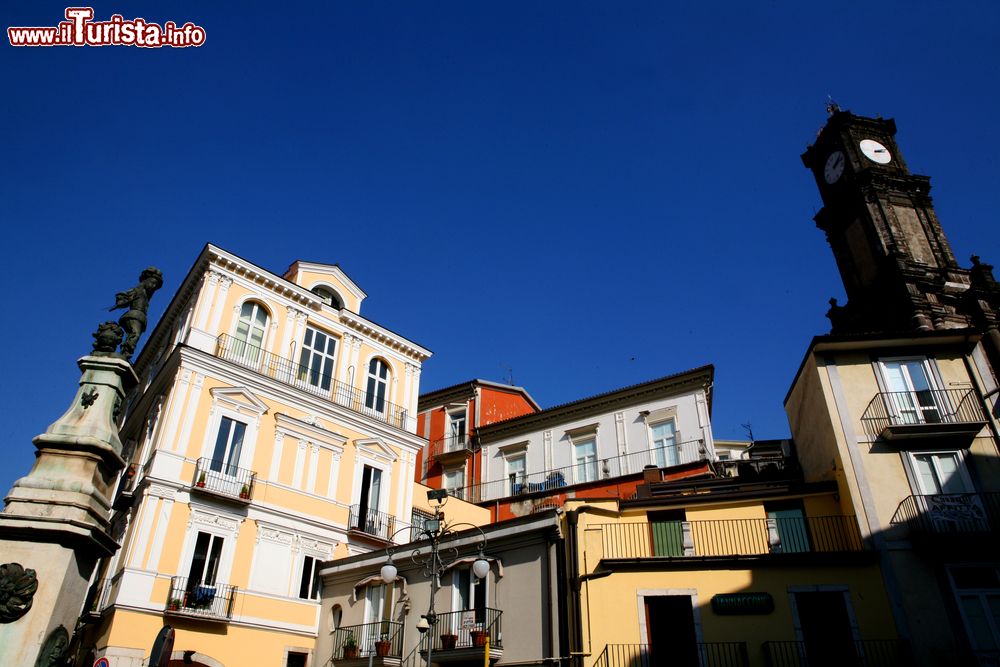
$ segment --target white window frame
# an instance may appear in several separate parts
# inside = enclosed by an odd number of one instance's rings
[[[442,487],[450,492],[457,497],[462,498],[464,495],[464,490],[466,486],[466,474],[464,463],[458,466],[445,469],[442,474]],[[460,476],[461,483],[457,487],[449,485],[449,477],[456,474]]]
[[[465,448],[465,441],[469,436],[468,411],[467,405],[461,407],[451,408],[446,410],[447,421],[445,431],[445,452],[458,451]],[[462,423],[462,441],[460,442],[457,435],[453,433],[453,426],[458,423]],[[456,415],[461,415],[460,419],[456,418]]]
[[[199,532],[209,533],[224,540],[216,576],[216,584],[229,585],[239,527],[240,519],[210,512],[197,508],[193,508],[188,530],[186,535],[182,558],[179,560],[177,576],[187,577],[190,571]]]
[[[913,495],[934,495],[923,490],[921,483],[921,478],[917,470],[917,465],[914,457],[920,455],[938,455],[942,456],[953,455],[957,458],[958,466],[958,473],[961,478],[966,489],[963,493],[976,493],[976,489],[969,474],[966,459],[966,451],[962,449],[935,449],[931,450],[908,450],[901,453],[910,488]]]
[[[319,601],[321,597],[321,585],[319,573],[319,567],[322,561],[322,558],[313,553],[307,552],[302,554],[299,560],[299,575],[296,580],[298,584],[294,593],[295,597],[302,600]],[[312,573],[310,577],[307,597],[302,597],[301,591],[303,580],[306,575],[307,559],[312,559]],[[313,597],[313,590],[315,590],[315,597]]]
[[[229,334],[235,346],[241,341],[247,346],[253,345],[250,340],[242,341],[238,338],[238,330],[242,315],[242,310],[248,303],[252,303],[265,314],[264,329],[258,353],[259,358],[253,359],[245,353],[238,353],[242,362],[260,364],[267,352],[272,328],[273,316],[271,309],[255,295],[249,295],[234,307],[235,312]]]
[[[974,651],[983,650],[997,650],[975,646],[975,639],[972,635],[964,606],[961,599],[962,595],[975,595],[981,598],[989,594],[1000,595],[1000,586],[992,588],[959,589],[954,581],[953,570],[973,567],[998,569],[996,563],[964,563],[960,566],[947,567],[949,584],[957,606],[965,634]],[[1000,625],[992,619],[991,615],[987,615],[986,618],[992,632],[997,648],[1000,648]]]
[[[681,460],[678,436],[677,421],[675,417],[669,418],[647,423],[648,434],[653,461],[658,467],[667,467],[681,464]],[[676,462],[670,464],[667,449],[667,447],[657,447],[653,429],[669,424],[673,427],[672,435],[673,447]]]
[[[587,435],[580,435],[571,438],[573,463],[572,466],[574,479],[574,483],[588,483],[600,480],[600,471],[599,466],[600,458],[598,454],[597,439],[597,433],[594,431]],[[581,462],[578,452],[581,447],[588,444],[592,444],[594,458],[592,462]],[[581,479],[581,472],[588,469],[581,466],[592,466],[593,474],[593,479]]]
[[[455,612],[474,611],[476,582],[484,587],[484,601],[483,606],[484,610],[489,609],[491,596],[489,587],[490,573],[482,579],[478,579],[473,572],[470,566],[457,567],[453,569],[451,586],[452,590],[451,610]],[[468,609],[461,606],[462,588],[461,583],[462,573],[467,573],[469,589],[467,593],[473,606]],[[462,630],[463,618],[457,614],[455,623],[457,627],[450,629],[457,634],[457,630]]]
[[[886,364],[890,363],[919,362],[922,367],[930,392],[938,392],[944,385],[935,359],[922,355],[901,355],[903,356],[883,357],[874,362],[877,380],[881,391],[887,395],[895,394],[900,390],[891,389]],[[893,418],[898,419],[903,423],[913,423],[917,424],[928,423],[924,416],[924,412],[933,409],[937,411],[940,420],[945,416],[945,406],[939,405],[939,400],[935,397],[933,407],[914,405],[912,409],[917,421],[910,422],[903,418],[903,412],[899,410],[896,399],[887,399],[891,403],[886,406]],[[901,391],[915,395],[918,390],[914,389],[912,381],[907,375],[904,379],[908,388]]]
[[[303,383],[320,391],[333,392],[337,375],[337,359],[341,344],[341,339],[325,329],[307,323],[303,330],[302,340],[299,346],[298,356],[295,362],[298,367],[296,371],[296,382]],[[323,367],[328,367],[330,371],[328,375],[329,387],[322,387],[322,375],[319,379],[320,384],[314,384],[310,378],[314,367],[313,362],[316,356],[320,356],[320,367],[318,371],[322,371]],[[318,333],[327,339],[327,349],[332,341],[333,346],[333,352],[321,351],[314,347]],[[303,355],[308,350],[309,355],[308,364],[303,364]],[[307,347],[306,338],[311,331],[311,340]]]
[[[379,355],[374,355],[367,360],[365,365],[364,386],[363,392],[365,397],[364,406],[364,410],[370,410],[374,413],[380,415],[385,415],[389,404],[393,403],[392,396],[393,366],[388,360]],[[376,398],[372,398],[372,405],[368,406],[369,398],[377,396],[377,389],[380,382],[384,382],[385,386],[385,393],[383,399],[383,410],[378,410],[377,406],[378,402]],[[386,370],[386,377],[383,381],[376,375],[372,375],[371,364],[376,361],[382,364]],[[369,380],[375,378],[375,386],[376,392],[373,394],[368,391],[369,385]]]

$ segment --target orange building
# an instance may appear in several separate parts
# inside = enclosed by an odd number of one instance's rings
[[[500,384],[480,379],[473,380],[434,391],[420,396],[418,402],[417,434],[427,439],[430,443],[418,456],[415,479],[433,488],[448,488],[454,495],[461,496],[462,490],[482,481],[482,463],[474,437],[478,428],[539,411],[539,406],[524,388]]]

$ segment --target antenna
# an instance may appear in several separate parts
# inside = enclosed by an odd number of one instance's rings
[[[754,442],[754,437],[752,429],[752,423],[749,421],[740,425],[746,430],[748,437],[752,445]]]
[[[506,372],[504,377],[504,381],[510,386],[514,386],[512,367],[505,364],[501,364],[501,368],[503,368]]]

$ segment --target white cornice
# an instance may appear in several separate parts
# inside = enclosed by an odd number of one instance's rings
[[[337,265],[323,264],[319,263],[305,262],[300,260],[293,263],[289,269],[289,273],[296,265],[300,272],[305,271],[328,275],[335,278],[356,298],[360,301],[365,299],[368,295]]]
[[[351,329],[364,335],[370,339],[406,355],[421,363],[431,356],[431,351],[403,338],[355,313],[345,310],[340,310],[340,321]]]
[[[294,435],[302,435],[317,442],[339,450],[346,444],[348,438],[340,434],[295,418],[279,412],[275,416],[277,429],[284,433]]]

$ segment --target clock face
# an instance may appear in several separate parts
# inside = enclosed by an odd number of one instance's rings
[[[839,180],[843,172],[845,166],[846,160],[843,152],[839,151],[835,151],[827,159],[824,169],[824,178],[828,184],[832,184]]]
[[[891,154],[888,149],[879,142],[869,139],[865,139],[860,142],[859,146],[862,153],[870,160],[878,164],[886,164],[890,162],[892,158]]]

